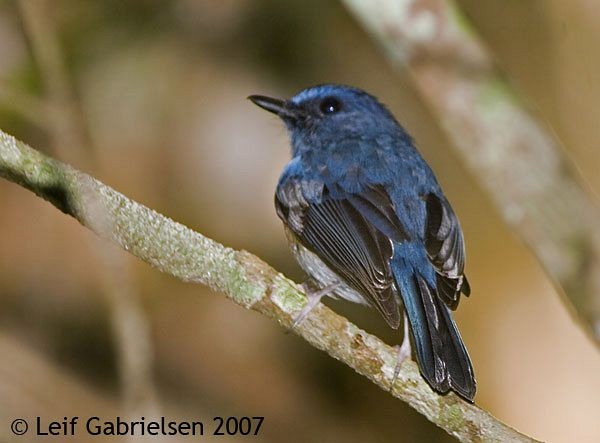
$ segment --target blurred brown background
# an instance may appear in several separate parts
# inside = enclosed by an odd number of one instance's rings
[[[38,3],[47,38],[58,44],[67,82],[79,99],[72,109],[85,146],[57,146],[56,117],[45,105],[49,92],[42,60],[17,2],[0,0],[0,127],[35,147],[85,170],[119,191],[227,245],[251,251],[299,282],[304,278],[288,251],[272,199],[278,175],[289,156],[287,136],[281,123],[244,100],[251,92],[286,97],[311,84],[329,82],[346,83],[362,87],[382,99],[414,136],[422,153],[432,166],[461,219],[467,242],[469,276],[474,293],[456,312],[461,331],[473,360],[478,380],[477,403],[507,423],[536,438],[556,442],[600,442],[600,354],[576,324],[531,255],[504,226],[486,198],[452,152],[435,121],[421,103],[405,74],[391,69],[381,52],[338,2],[311,0],[167,0],[59,0]],[[0,180],[0,438],[12,442],[9,425],[13,418],[41,416],[52,421],[71,415],[165,416],[178,419],[265,415],[259,442],[453,441],[442,430],[350,370],[258,314],[246,311],[200,286],[182,284],[98,240],[75,221],[18,186]],[[489,1],[461,0],[460,4],[488,44],[512,82],[561,140],[596,193],[599,189],[600,91],[600,3],[590,0]],[[400,342],[375,313],[347,303],[326,302],[390,344]],[[244,438],[220,437],[218,441],[236,441]]]

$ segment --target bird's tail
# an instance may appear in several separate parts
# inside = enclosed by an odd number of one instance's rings
[[[476,384],[470,359],[449,309],[440,299],[435,290],[418,271],[403,259],[395,260],[394,273],[409,321],[413,344],[421,373],[432,388],[441,393],[446,393],[451,390],[472,403],[476,390]]]

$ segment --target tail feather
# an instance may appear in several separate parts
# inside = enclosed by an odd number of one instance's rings
[[[397,269],[396,278],[401,294],[405,310],[408,316],[414,346],[421,373],[433,389],[441,393],[446,393],[452,390],[462,397],[469,401],[473,401],[476,389],[476,384],[470,359],[449,309],[438,296],[435,291],[422,276],[411,268]]]
[[[451,310],[455,310],[458,306],[460,299],[460,281],[457,279],[452,279],[438,274],[436,277],[436,287],[438,295],[442,300]]]

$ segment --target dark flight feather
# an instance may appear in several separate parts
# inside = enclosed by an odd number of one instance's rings
[[[421,373],[433,389],[441,393],[445,393],[452,389],[463,397],[471,401],[476,391],[476,384],[471,363],[456,326],[450,314],[449,309],[430,286],[425,279],[404,260],[400,258],[394,270],[404,305],[411,327],[411,338]]]
[[[417,346],[417,355],[419,359],[422,374],[437,391],[444,392],[453,389],[467,399],[472,399],[475,393],[476,387],[472,366],[456,325],[451,317],[448,309],[440,300],[426,282],[419,274],[415,274],[415,287],[420,297],[427,321],[419,324],[428,330],[423,334],[425,338],[424,342],[427,349],[423,356],[419,356],[419,346]]]
[[[358,194],[343,193],[338,190],[333,194],[325,187],[322,192],[320,202],[308,204],[302,197],[302,192],[298,189],[290,189],[301,187],[300,183],[291,180],[279,188],[276,197],[277,213],[290,228],[305,247],[319,256],[331,270],[341,277],[348,285],[361,294],[377,309],[392,328],[397,328],[400,324],[400,309],[394,280],[390,267],[390,260],[393,254],[393,246],[390,238],[400,241],[407,238],[406,234],[385,191],[377,187],[371,187]],[[290,223],[291,218],[300,222]]]
[[[464,275],[464,242],[461,228],[458,220],[447,201],[432,193],[427,195],[426,201],[427,219],[425,231],[425,244],[428,256],[436,270],[437,283],[436,288],[439,297],[447,306],[454,310],[459,304],[461,292],[469,297],[470,287]]]

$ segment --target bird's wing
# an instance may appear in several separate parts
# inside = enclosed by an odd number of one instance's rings
[[[426,196],[426,207],[427,217],[425,231],[425,244],[428,256],[437,273],[437,289],[438,295],[448,307],[455,310],[458,305],[461,292],[469,297],[470,288],[464,272],[465,250],[463,236],[459,222],[450,205],[443,197],[431,193]]]
[[[304,246],[319,256],[321,260],[348,285],[368,298],[369,302],[378,309],[388,324],[394,329],[400,325],[400,314],[397,293],[389,263],[393,253],[392,240],[399,242],[405,241],[408,237],[385,190],[379,186],[369,187],[359,193],[345,193],[336,188],[333,194],[328,187],[321,184],[316,185],[298,180],[287,180],[279,185],[275,198],[277,213]]]

